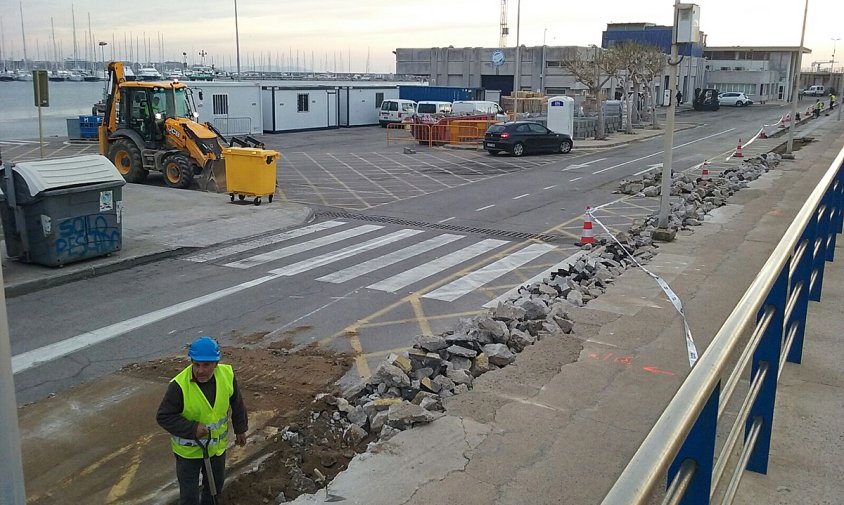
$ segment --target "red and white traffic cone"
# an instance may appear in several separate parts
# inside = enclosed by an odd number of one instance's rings
[[[710,180],[709,179],[709,172],[708,168],[707,168],[710,163],[706,160],[705,160],[702,167],[701,178],[701,180],[706,181]]]
[[[737,147],[733,157],[739,158],[743,158],[742,149],[742,143],[741,139],[739,139]]]
[[[588,206],[585,216],[580,243],[580,245],[584,245],[588,244],[593,245],[596,243],[594,236],[591,218],[590,209]]]

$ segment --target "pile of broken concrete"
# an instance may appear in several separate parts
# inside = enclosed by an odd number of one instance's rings
[[[601,295],[616,278],[633,263],[633,256],[640,262],[647,262],[657,251],[647,238],[622,235],[622,245],[602,243],[588,256],[585,250],[581,256],[566,267],[553,271],[540,281],[523,286],[487,314],[461,319],[455,328],[438,335],[419,335],[411,351],[391,354],[379,364],[369,381],[352,394],[334,401],[348,423],[347,428],[350,438],[361,439],[370,433],[383,440],[415,425],[428,423],[443,415],[442,400],[471,390],[475,379],[484,373],[512,364],[518,353],[539,340],[550,336],[561,337],[572,332],[573,324],[567,312],[571,307],[578,307]]]
[[[726,204],[726,200],[736,192],[746,187],[749,182],[757,179],[763,174],[779,164],[781,157],[775,153],[766,153],[753,158],[749,158],[736,167],[730,167],[717,174],[706,177],[696,176],[686,173],[673,177],[671,195],[682,197],[672,202],[669,217],[669,228],[676,229],[692,226],[699,226],[707,213]],[[616,193],[634,195],[644,197],[652,197],[661,195],[661,183],[662,177],[660,172],[650,172],[641,176],[622,180]],[[655,228],[656,216],[652,216],[644,223],[635,223],[630,233],[649,235]]]

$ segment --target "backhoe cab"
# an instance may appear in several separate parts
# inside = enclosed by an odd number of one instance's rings
[[[211,124],[197,123],[191,88],[180,82],[126,81],[122,62],[112,62],[108,64],[109,76],[109,93],[106,99],[104,120],[99,129],[99,151],[110,159],[128,182],[143,182],[150,171],[162,171],[166,185],[178,188],[189,188],[196,175],[201,190],[226,192],[225,178],[226,168],[222,153],[227,141]]]

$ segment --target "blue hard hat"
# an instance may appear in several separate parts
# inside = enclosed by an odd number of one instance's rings
[[[190,346],[188,355],[191,360],[199,362],[216,362],[220,360],[220,350],[216,341],[210,337],[206,336],[202,336],[195,340]]]

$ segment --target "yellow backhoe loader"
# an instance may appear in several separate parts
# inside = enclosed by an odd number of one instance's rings
[[[123,62],[109,62],[109,91],[105,101],[105,115],[98,132],[99,152],[111,160],[127,182],[143,182],[150,171],[162,171],[166,185],[177,188],[189,188],[196,175],[199,188],[205,191],[226,192],[226,161],[223,157],[223,149],[229,147],[225,138],[210,123],[198,123],[191,88],[179,82],[126,81]],[[252,137],[246,137],[247,141],[233,138],[231,144],[264,148],[262,144]]]

